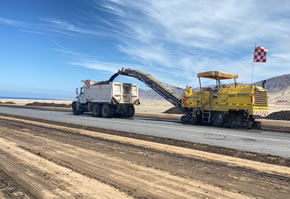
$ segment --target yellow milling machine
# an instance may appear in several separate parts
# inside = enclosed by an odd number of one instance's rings
[[[223,126],[235,128],[259,128],[260,124],[255,121],[255,115],[260,115],[265,116],[268,112],[268,93],[264,86],[266,81],[264,81],[262,87],[260,87],[253,85],[237,85],[236,80],[239,75],[216,71],[212,71],[200,73],[198,75],[200,86],[200,90],[194,93],[192,88],[186,89],[181,97],[169,88],[152,76],[141,71],[128,68],[123,68],[116,73],[115,72],[107,82],[112,82],[117,76],[122,75],[132,77],[138,79],[176,107],[182,111],[184,115],[181,118],[182,123],[187,124],[191,124],[206,123],[215,126]],[[216,86],[213,88],[202,88],[200,78],[208,78],[216,81]],[[233,78],[234,82],[234,85],[221,84],[221,80],[228,80]]]
[[[197,76],[199,78],[200,90],[194,93],[192,88],[188,88],[184,93],[182,97],[183,112],[186,114],[181,119],[182,123],[189,123],[193,124],[198,123],[208,123],[214,126],[226,126],[234,128],[259,128],[260,123],[255,121],[255,115],[265,116],[268,112],[268,91],[264,88],[265,82],[264,80],[262,87],[260,87],[253,85],[237,85],[236,80],[239,75],[216,71],[207,71],[209,72],[198,73]],[[201,88],[201,78],[208,78],[216,81],[216,86],[213,88],[210,87],[206,88]],[[234,82],[234,85],[221,84],[221,80],[228,80],[233,78]]]

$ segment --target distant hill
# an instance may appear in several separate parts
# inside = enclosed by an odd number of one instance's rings
[[[266,86],[267,89],[269,93],[270,100],[271,102],[284,103],[290,103],[290,74],[284,74],[284,75],[272,77],[272,78],[267,79]],[[139,89],[139,93],[141,101],[142,100],[164,100],[164,99],[151,89],[149,90]],[[183,93],[184,89],[175,87],[167,84],[163,84],[172,90],[177,94],[180,96]],[[261,81],[254,83],[259,86],[263,85],[262,84],[262,81]],[[194,88],[194,90],[198,90],[198,88]],[[237,84],[241,84],[243,83],[239,83]]]
[[[139,89],[139,95],[141,100],[166,100],[163,98],[158,94],[154,91],[150,89],[149,90]],[[173,91],[179,96],[183,95],[184,89],[176,87],[166,84],[163,84]]]
[[[267,79],[266,86],[267,89],[269,93],[270,100],[271,102],[282,103],[290,103],[290,74],[284,74],[284,75],[272,77],[272,78]],[[260,86],[262,83],[262,81],[258,82],[256,84]]]
[[[283,74],[285,75],[277,76],[273,77],[269,79],[267,79],[266,86],[267,90],[271,93],[276,93],[281,91],[286,90],[289,88],[290,84],[290,74]],[[262,81],[258,81],[260,82],[255,83],[260,86],[262,85]]]
[[[139,89],[139,96],[141,100],[163,100],[163,98],[154,91],[150,89],[150,90]]]

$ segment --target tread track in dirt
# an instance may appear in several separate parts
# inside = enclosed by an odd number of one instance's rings
[[[16,166],[21,169],[39,176],[32,179],[47,191],[47,196],[67,194],[72,197],[86,198],[93,197],[85,187],[74,191],[70,188],[74,185],[67,179],[61,178],[55,173],[40,171],[37,165],[26,161],[25,157],[30,158],[39,164],[45,163],[57,172],[61,170],[77,177],[77,181],[84,180],[99,183],[112,187],[112,194],[116,194],[120,190],[124,197],[145,198],[245,198],[289,198],[290,176],[279,173],[270,173],[227,163],[199,157],[191,157],[185,156],[180,153],[172,153],[165,150],[168,146],[164,145],[165,152],[149,146],[145,147],[137,144],[130,144],[121,140],[114,141],[92,136],[86,136],[62,130],[22,123],[18,121],[0,119],[0,146],[0,170],[19,182],[19,190],[24,190],[33,196],[40,198],[44,196],[42,192],[35,195],[24,179],[20,179],[15,173],[10,173],[7,168],[16,162],[25,162]],[[11,152],[25,153],[22,158]],[[3,161],[12,163],[3,167]],[[9,199],[11,197],[3,192]],[[46,176],[44,181],[42,177]]]

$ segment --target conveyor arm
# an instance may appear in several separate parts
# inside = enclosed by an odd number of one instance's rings
[[[175,106],[179,108],[182,108],[182,105],[181,100],[177,94],[170,89],[165,86],[159,81],[150,75],[143,72],[137,70],[127,69],[122,68],[122,69],[117,72],[116,74],[112,75],[110,79],[107,81],[111,82],[115,80],[114,79],[119,75],[122,75],[132,77],[137,79],[141,81],[165,99]]]

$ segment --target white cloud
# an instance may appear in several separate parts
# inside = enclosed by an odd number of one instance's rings
[[[40,18],[38,22],[36,23],[29,23],[24,21],[5,18],[0,17],[0,24],[2,24],[12,26],[19,28],[18,30],[25,32],[37,34],[58,33],[63,35],[74,36],[83,36],[83,35],[96,37],[103,36],[109,36],[113,37],[114,35],[113,34],[108,32],[108,29],[102,26],[95,25],[93,26],[78,22],[74,23],[54,18]],[[102,23],[106,24],[106,21],[102,19]],[[108,23],[107,21],[107,25],[109,25]]]
[[[82,60],[78,61],[69,63],[72,65],[80,66],[91,69],[99,70],[109,72],[116,73],[118,71],[119,67],[114,67],[114,64],[98,62],[99,61],[87,60]]]
[[[269,48],[267,64],[255,64],[255,81],[290,72],[290,13],[290,2],[286,0],[275,1],[253,0],[234,0],[230,1],[226,0],[215,1],[205,0],[176,0],[172,1],[164,0],[141,0],[135,1],[115,0],[101,1],[90,1],[90,6],[94,2],[97,9],[102,8],[102,12],[107,11],[109,15],[101,15],[96,11],[95,16],[91,13],[86,15],[87,19],[81,22],[82,17],[76,18],[80,21],[66,20],[51,18],[41,18],[39,23],[29,27],[31,32],[51,32],[73,36],[83,35],[93,38],[103,36],[112,38],[117,48],[123,56],[121,61],[129,64],[123,64],[113,60],[102,60],[61,48],[57,50],[62,53],[70,54],[73,58],[72,64],[98,70],[112,72],[120,68],[116,66],[129,66],[152,74],[162,81],[180,86],[190,85],[197,86],[196,73],[211,70],[217,70],[238,73],[242,82],[249,82],[251,78],[251,72],[254,43]],[[0,18],[0,24],[18,26],[23,23],[10,19]]]
[[[125,46],[119,46],[119,50],[127,54],[141,62],[148,65],[157,64],[162,65],[166,67],[171,67],[171,63],[168,61],[170,60],[169,55],[168,55],[166,50],[161,46],[156,45],[154,46],[150,46],[146,47],[145,45],[137,47],[135,46],[130,46],[123,47]]]
[[[0,17],[0,22],[1,24],[12,25],[19,25],[23,23],[15,20],[14,20]]]
[[[161,67],[162,68],[157,68],[153,67],[153,68],[148,67],[148,65],[136,64],[128,62],[124,63],[116,62],[107,62],[99,59],[93,56],[73,51],[73,50],[65,48],[57,43],[56,44],[54,44],[58,47],[55,49],[51,49],[54,51],[62,54],[71,56],[73,60],[69,64],[76,66],[92,69],[100,71],[108,72],[112,74],[116,73],[119,69],[124,68],[130,68],[135,70],[139,70],[150,74],[158,79],[158,80],[167,84],[176,85],[174,86],[184,87],[184,84],[177,81],[177,78],[173,78],[173,77],[177,77],[181,78],[180,74],[179,73],[173,74],[169,71]]]
[[[85,25],[80,24],[76,25],[69,22],[57,19],[49,18],[41,18],[42,21],[46,23],[42,25],[50,29],[48,30],[52,31],[64,34],[73,34],[75,33],[79,35],[89,35],[96,36],[105,35],[102,30],[90,29],[86,27],[82,27]]]
[[[145,1],[147,0],[133,1],[115,0],[103,5],[113,12],[116,11],[116,17],[123,26],[118,28],[122,33],[122,42],[119,48],[122,52],[144,64],[148,64],[149,69],[154,71],[154,67],[160,69],[164,69],[168,68],[166,72],[169,77],[179,77],[179,82],[186,84],[189,82],[196,84],[196,78],[192,77],[198,72],[209,70],[219,70],[238,73],[240,74],[240,81],[246,82],[250,82],[254,43],[269,48],[268,62],[265,64],[255,64],[255,79],[258,80],[271,77],[283,73],[290,73],[289,65],[285,63],[288,59],[289,49],[282,50],[282,46],[286,46],[284,40],[289,41],[290,29],[290,5],[289,1],[279,1],[278,5],[276,1],[253,1],[249,0],[241,1],[236,0],[230,1],[179,0],[173,1],[162,0],[156,1]]]
[[[11,19],[7,18],[0,17],[0,24],[9,25],[9,26],[13,26],[21,28],[24,28],[29,26],[30,25],[22,21],[18,20]]]

